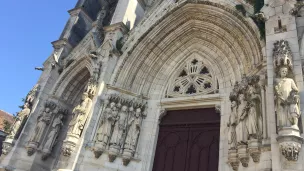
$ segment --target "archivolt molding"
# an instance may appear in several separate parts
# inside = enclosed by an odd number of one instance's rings
[[[241,71],[235,71],[236,73],[241,72],[241,74],[247,73],[249,69],[259,65],[262,60],[261,47],[258,37],[260,35],[250,23],[236,12],[228,7],[209,2],[199,2],[199,4],[186,4],[186,2],[172,5],[172,10],[167,10],[159,15],[164,15],[157,21],[152,21],[154,26],[140,25],[133,30],[140,36],[135,44],[135,37],[131,32],[130,36],[124,47],[125,52],[121,57],[112,79],[112,83],[117,86],[127,89],[133,89],[132,85],[138,78],[142,80],[148,77],[138,77],[137,73],[141,72],[138,66],[144,66],[146,75],[148,70],[157,70],[161,68],[159,63],[154,61],[163,60],[162,63],[165,63],[167,58],[172,56],[177,49],[181,53],[180,48],[186,51],[188,47],[184,46],[195,39],[207,43],[203,46],[210,48],[216,53],[225,54],[219,57],[219,61],[223,60],[227,57],[233,69],[239,64]]]
[[[92,76],[93,70],[92,62],[91,59],[87,56],[85,56],[73,62],[61,75],[56,83],[54,88],[52,92],[53,92],[52,94],[56,96],[60,96],[62,94],[66,87],[75,76],[79,74],[79,73],[83,68],[87,68]],[[58,88],[61,87],[60,89]]]

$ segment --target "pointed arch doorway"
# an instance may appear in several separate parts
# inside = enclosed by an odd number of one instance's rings
[[[204,108],[202,109],[179,110],[173,111],[168,111],[167,115],[162,120],[159,127],[159,135],[154,160],[153,171],[218,171],[219,155],[220,123],[220,115],[215,112],[215,108]]]

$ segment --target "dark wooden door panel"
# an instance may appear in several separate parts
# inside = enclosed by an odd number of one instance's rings
[[[217,171],[218,169],[219,138],[219,129],[216,127],[211,127],[207,125],[200,125],[203,127],[199,128],[191,128],[189,134],[188,152],[186,162],[187,160],[187,171]]]
[[[219,146],[219,138],[220,134],[219,115],[215,114],[214,109],[193,109],[195,110],[173,111],[169,112],[168,114],[161,123],[155,155],[153,171],[218,171]]]
[[[186,165],[186,161],[185,157],[187,152],[188,139],[188,135],[189,133],[188,129],[180,128],[173,128],[169,127],[171,128],[165,128],[161,129],[159,133],[159,137],[157,145],[156,152],[155,156],[159,156],[155,158],[153,171],[184,171],[184,169]]]

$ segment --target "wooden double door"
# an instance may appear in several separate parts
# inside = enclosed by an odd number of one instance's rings
[[[215,108],[208,108],[206,109],[198,109],[175,111],[169,111],[167,115],[163,119],[160,126],[158,141],[154,160],[153,171],[218,171],[219,148],[220,126],[220,115],[215,113]]]

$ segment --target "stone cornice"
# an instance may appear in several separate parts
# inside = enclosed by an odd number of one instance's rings
[[[128,32],[129,30],[123,22],[118,22],[120,23],[117,23],[107,26],[104,27],[104,31],[107,32],[109,32],[114,31],[118,29],[124,34]]]
[[[93,20],[86,12],[82,7],[79,7],[72,9],[67,12],[72,16],[76,16],[80,14],[81,13],[83,13],[87,20],[88,19],[92,24]]]
[[[167,110],[188,109],[191,108],[214,107],[218,104],[219,104],[222,99],[222,98],[220,94],[211,94],[213,95],[195,96],[191,97],[186,97],[170,98],[161,100],[159,105],[163,108]]]
[[[106,87],[111,90],[114,90],[121,93],[132,96],[137,97],[141,97],[146,100],[150,99],[149,98],[145,96],[140,95],[132,92],[128,90],[127,90],[117,87],[107,84]]]
[[[68,40],[64,38],[65,39],[61,39],[51,42],[51,43],[55,49],[58,49],[66,45],[69,47],[72,47],[68,41]]]

